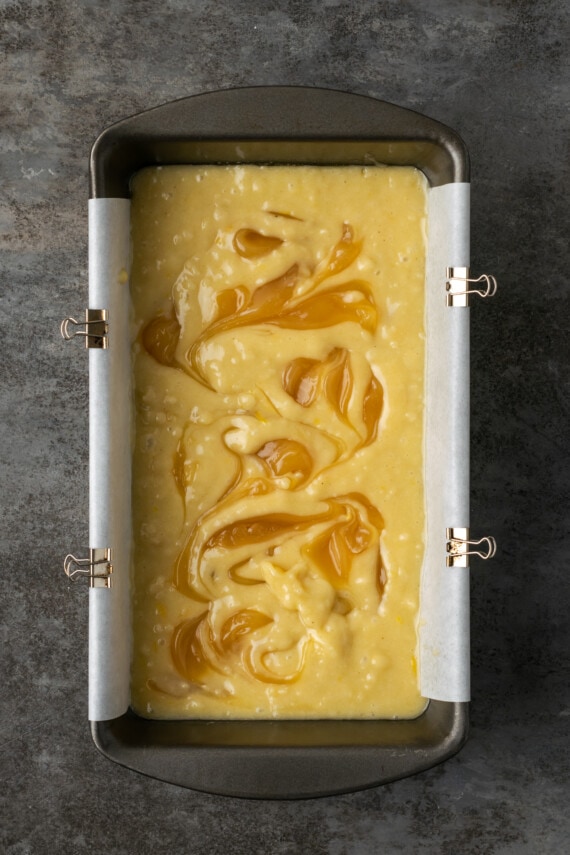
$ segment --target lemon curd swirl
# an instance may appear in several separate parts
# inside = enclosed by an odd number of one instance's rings
[[[133,366],[135,391],[133,474],[133,518],[134,632],[131,704],[141,715],[158,718],[415,717],[423,708],[416,667],[416,633],[424,528],[423,468],[424,310],[426,187],[422,174],[411,168],[351,167],[170,167],[145,169],[134,178],[132,209]]]

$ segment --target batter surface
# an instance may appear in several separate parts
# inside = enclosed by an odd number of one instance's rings
[[[135,393],[133,475],[134,635],[131,705],[142,715],[155,718],[414,717],[424,708],[416,672],[416,631],[424,530],[423,462],[424,308],[426,181],[414,168],[350,167],[175,166],[143,170],[134,178],[132,205],[133,364]]]

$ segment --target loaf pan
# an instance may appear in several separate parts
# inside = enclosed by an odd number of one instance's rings
[[[90,578],[89,713],[94,743],[108,758],[130,768],[168,782],[213,793],[254,798],[302,798],[341,793],[385,783],[434,766],[457,752],[467,738],[469,689],[469,519],[469,315],[465,281],[469,276],[469,163],[465,146],[457,134],[442,124],[407,109],[367,97],[323,89],[288,87],[257,87],[210,92],[165,104],[114,124],[101,134],[91,150],[89,220],[89,305],[85,327],[68,318],[64,337],[71,337],[71,322],[90,348],[90,555],[84,560],[68,556],[67,575],[86,575]],[[425,710],[416,720],[157,721],[139,718],[129,707],[130,635],[130,362],[128,277],[130,261],[129,195],[131,178],[139,169],[157,164],[226,164],[400,165],[417,167],[428,179],[428,247],[426,285],[427,383],[425,438],[427,511],[426,558],[431,580],[422,586],[420,632],[422,694],[429,699]],[[455,302],[449,296],[463,273],[460,295]]]

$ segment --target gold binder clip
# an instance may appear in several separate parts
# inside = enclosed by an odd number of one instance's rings
[[[89,549],[89,558],[79,558],[69,553],[64,560],[64,572],[71,581],[76,581],[81,578],[85,578],[89,581],[89,586],[95,588],[111,588],[111,575],[113,571],[111,560],[111,548],[97,548],[95,549]]]
[[[476,295],[482,298],[492,297],[497,293],[497,282],[494,276],[484,274],[477,278],[470,277],[470,269],[467,267],[448,267],[446,273],[446,303],[448,307],[468,307],[470,304],[470,296]],[[481,283],[480,287],[470,287],[478,284]]]
[[[105,309],[87,309],[85,315],[85,321],[79,321],[72,317],[68,317],[63,320],[60,326],[60,331],[64,340],[68,341],[73,338],[81,336],[85,338],[85,344],[86,348],[108,349],[108,311]],[[72,329],[72,327],[84,327],[84,329]]]
[[[446,562],[447,566],[469,567],[469,557],[473,555],[477,556],[485,560],[492,558],[496,552],[496,541],[491,535],[477,540],[470,540],[470,528],[446,528],[446,552],[447,550]],[[480,547],[479,549],[473,547]]]

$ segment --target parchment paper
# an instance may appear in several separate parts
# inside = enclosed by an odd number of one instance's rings
[[[446,567],[446,527],[469,527],[469,308],[447,308],[445,297],[446,266],[469,266],[469,184],[457,183],[430,189],[428,200],[428,250],[426,280],[426,322],[427,364],[425,458],[427,530],[426,551],[422,575],[419,633],[420,641],[420,690],[425,697],[449,701],[468,701],[470,696],[469,569]]]
[[[469,266],[469,184],[452,184],[430,189],[428,200],[428,250],[426,280],[427,362],[425,460],[427,528],[426,551],[422,572],[419,636],[420,690],[425,697],[449,701],[469,701],[469,570],[446,567],[446,527],[469,526],[469,309],[446,307],[445,294],[446,266]],[[89,720],[108,720],[123,714],[129,706],[131,628],[130,623],[130,458],[131,454],[130,397],[129,286],[125,279],[130,267],[129,201],[124,199],[94,199],[89,202],[89,306],[109,309],[109,350],[90,350],[90,546],[113,548],[113,583],[110,589],[90,589],[89,648]]]
[[[130,201],[123,199],[92,199],[89,203],[89,307],[109,309],[109,349],[89,351],[90,416],[89,421],[90,447],[90,544],[91,548],[112,547],[113,572],[111,589],[89,589],[89,719],[94,721],[112,719],[124,713],[128,708],[130,691],[130,594],[129,587],[131,530],[130,521],[130,410],[130,397],[129,286],[126,280],[130,264]]]

